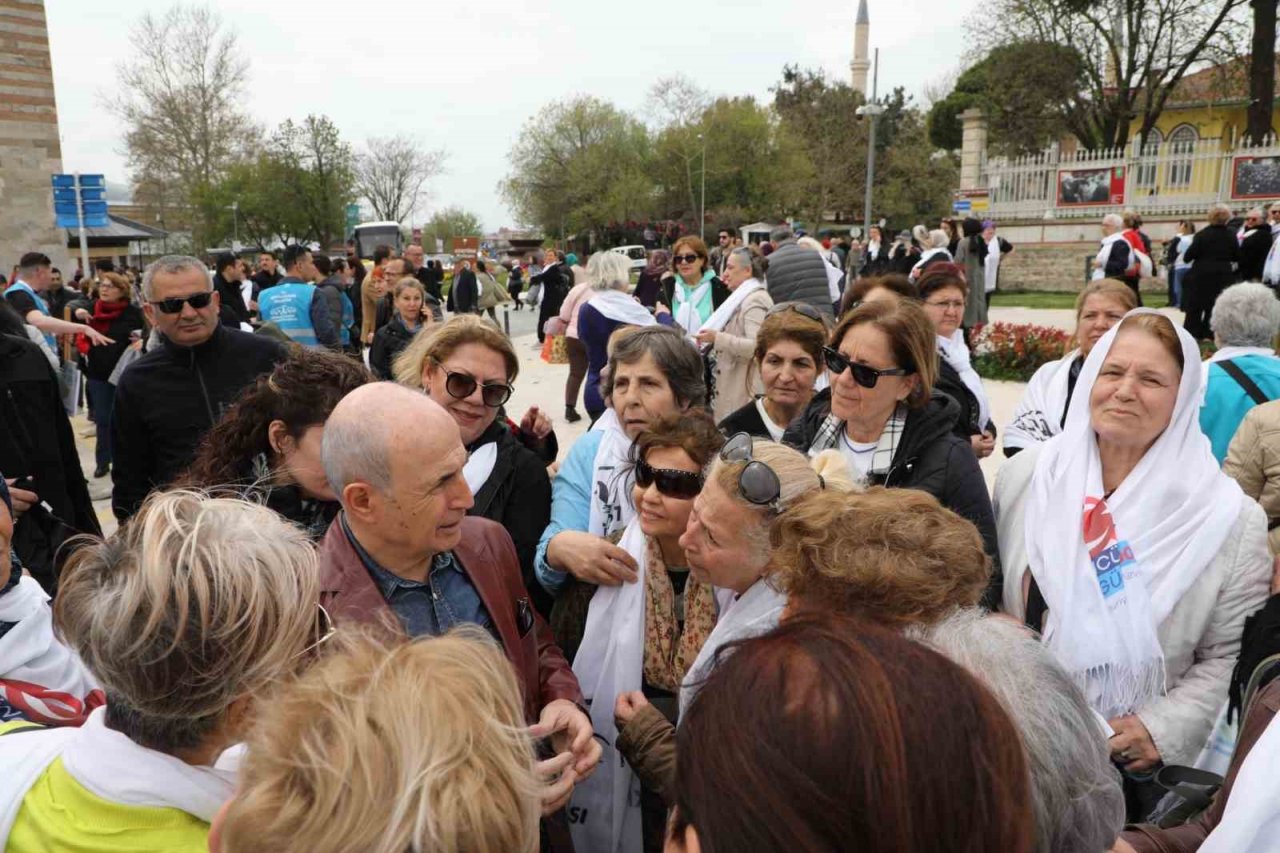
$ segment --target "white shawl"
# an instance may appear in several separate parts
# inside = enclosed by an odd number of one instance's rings
[[[614,853],[639,853],[643,850],[639,779],[614,746],[619,735],[613,714],[617,695],[642,687],[645,625],[645,600],[646,542],[638,518],[630,522],[618,545],[637,560],[636,582],[598,587],[590,602],[582,640],[572,666],[589,706],[594,731],[605,740],[604,754],[596,773],[574,790],[572,802],[581,818],[570,826],[575,848],[583,850],[610,851]]]
[[[1105,267],[1109,258],[1112,244],[1118,241],[1124,242],[1129,251],[1130,257],[1132,253],[1132,247],[1125,239],[1122,232],[1117,232],[1102,238],[1100,248],[1095,258],[1098,263],[1091,275],[1091,280],[1098,280],[1106,277]],[[1126,268],[1133,263],[1129,259],[1126,263]]]
[[[631,443],[612,408],[608,408],[592,427],[592,431],[602,432],[603,436],[594,459],[589,512],[588,532],[603,537],[629,523],[635,513],[630,496],[634,475],[627,456]]]
[[[104,697],[97,680],[87,669],[77,654],[57,638],[53,631],[49,597],[33,577],[23,576],[16,587],[0,599],[0,622],[13,624],[0,643],[0,702],[21,710],[28,719],[42,724],[63,725],[80,723],[88,706],[102,703]]]
[[[723,302],[697,330],[702,331],[713,330],[717,332],[722,331],[750,294],[755,291],[764,289],[764,284],[757,279],[751,278],[744,282],[731,292],[730,296]]]
[[[984,260],[984,292],[989,293],[996,291],[999,267],[1001,260],[1000,241],[998,237],[993,237],[988,244],[986,256]]]
[[[1170,424],[1113,494],[1104,500],[1100,458],[1088,403],[1093,385],[1122,324],[1117,324],[1098,342],[1082,368],[1063,432],[1045,444],[1038,459],[1029,489],[1024,531],[1027,561],[1049,608],[1044,641],[1084,690],[1091,707],[1108,718],[1137,711],[1165,689],[1165,669],[1156,628],[1219,551],[1239,513],[1241,488],[1221,472],[1198,422],[1200,376],[1196,341],[1177,326],[1185,363]],[[1015,576],[1008,580],[1021,588],[1021,567],[1010,567]],[[1126,315],[1158,312],[1138,308]]]
[[[1264,264],[1262,279],[1263,283],[1274,286],[1280,283],[1280,226],[1272,226],[1272,244]]]
[[[1046,441],[1061,432],[1062,419],[1066,409],[1069,377],[1072,364],[1079,356],[1079,349],[1071,351],[1061,359],[1042,365],[1032,377],[1013,415],[1012,422],[1005,428],[1003,444],[1007,448],[1027,448]]]
[[[946,256],[947,262],[953,259],[948,249],[944,247],[926,249],[922,252],[919,260],[912,268],[909,273],[909,278],[913,280],[917,279],[921,273],[922,269],[926,262],[935,255],[942,254]]]
[[[463,475],[470,489],[473,496],[479,492],[491,475],[496,463],[497,453],[497,441],[491,441],[480,446],[470,453],[463,469]]]
[[[1199,849],[1203,853],[1268,853],[1275,850],[1280,836],[1280,798],[1277,794],[1275,769],[1280,763],[1280,718],[1272,720],[1252,748],[1240,768],[1220,823],[1209,835]]]
[[[682,294],[687,286],[677,277],[674,287],[672,309],[675,321],[692,337],[702,324],[701,314],[698,309],[699,304],[705,299],[709,298],[708,294],[711,288],[712,278],[707,276],[695,287],[691,290],[686,298],[682,298]]]
[[[694,696],[709,675],[717,652],[723,646],[734,641],[764,634],[778,625],[787,601],[786,596],[775,589],[767,579],[761,577],[728,608],[721,602],[722,609],[716,624],[682,682],[679,693],[679,715],[683,719]]]
[[[937,336],[938,346],[944,358],[957,372],[965,385],[975,397],[979,406],[979,428],[985,431],[990,421],[990,405],[980,378],[971,364],[969,350],[964,341],[962,330],[957,329],[949,339]]]
[[[608,290],[597,293],[586,302],[605,317],[619,323],[635,326],[655,325],[656,321],[651,312],[630,296],[618,290]]]

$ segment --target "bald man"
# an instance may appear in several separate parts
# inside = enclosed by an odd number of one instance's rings
[[[512,538],[497,522],[465,515],[474,501],[462,473],[467,457],[454,419],[428,396],[385,381],[364,386],[344,397],[326,423],[321,454],[326,477],[343,507],[320,545],[321,602],[337,623],[361,623],[406,637],[436,636],[465,623],[481,627],[503,646],[520,682],[533,737],[550,737],[557,756],[541,763],[544,775],[558,777],[543,794],[545,815],[562,808],[575,785],[593,771],[601,756],[575,675],[528,598]]]

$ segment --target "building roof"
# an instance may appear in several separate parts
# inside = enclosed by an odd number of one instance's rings
[[[1248,104],[1249,98],[1249,56],[1244,56],[1185,75],[1174,88],[1169,97],[1166,108],[1192,107],[1209,104],[1222,105]],[[1280,58],[1277,62],[1277,77],[1280,77]]]
[[[145,225],[118,215],[108,213],[109,223],[106,227],[85,227],[87,239],[101,243],[126,243],[130,241],[156,239],[167,236],[168,232],[160,229]],[[78,229],[65,229],[69,241],[78,241]]]

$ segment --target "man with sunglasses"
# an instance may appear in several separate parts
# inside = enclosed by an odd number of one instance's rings
[[[286,350],[278,341],[219,325],[220,301],[204,263],[194,257],[175,255],[162,257],[147,268],[142,283],[145,316],[161,341],[126,369],[118,381],[112,427],[113,455],[112,510],[121,523],[133,515],[151,490],[167,485],[190,464],[199,442],[244,389],[286,357]]]

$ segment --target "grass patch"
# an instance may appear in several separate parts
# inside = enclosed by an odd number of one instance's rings
[[[1077,296],[1076,292],[1036,291],[997,291],[992,298],[991,307],[1016,307],[1034,309],[1060,309],[1073,310]],[[1145,307],[1160,308],[1168,306],[1167,293],[1143,293],[1143,299]]]

